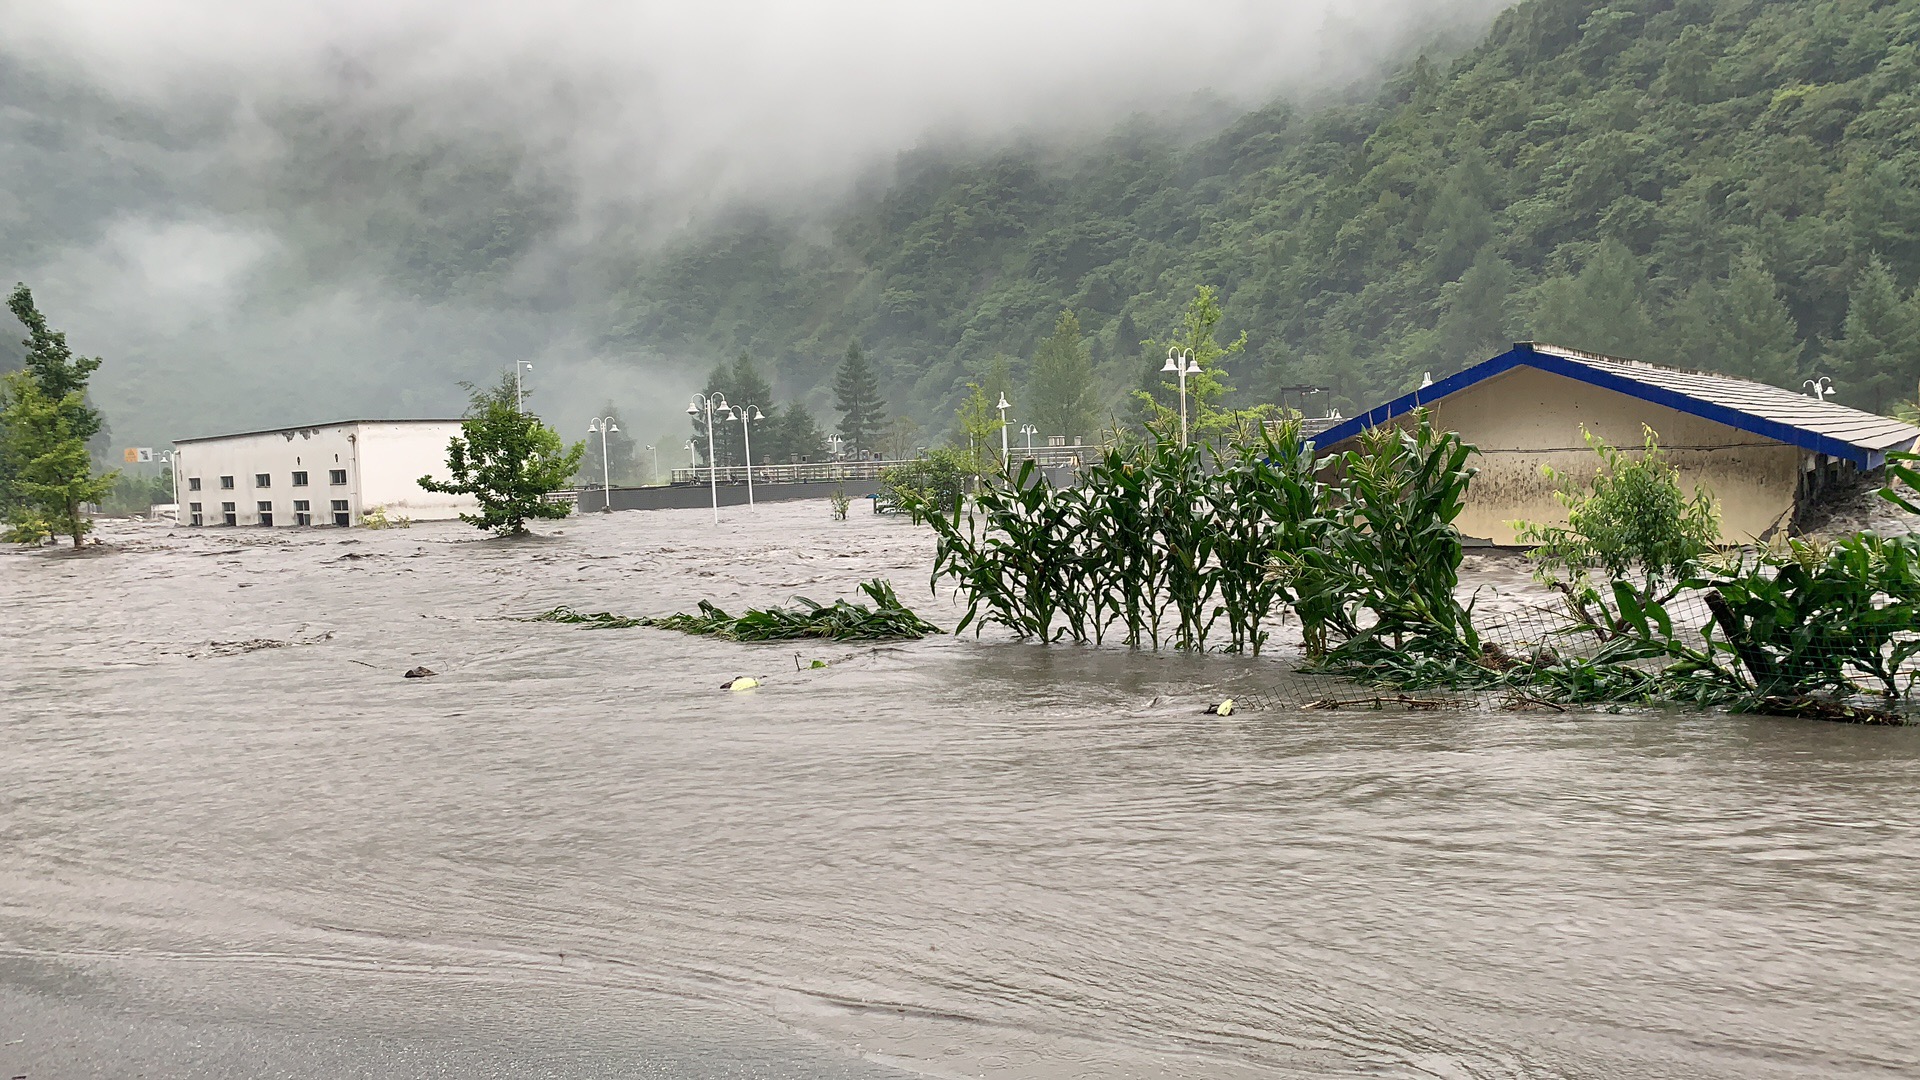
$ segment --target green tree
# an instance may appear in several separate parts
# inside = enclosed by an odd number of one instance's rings
[[[732,406],[757,406],[771,423],[777,417],[771,385],[760,372],[750,353],[744,350],[731,362],[718,364],[710,375],[703,393],[708,396],[719,394]],[[744,464],[745,441],[737,426],[715,412],[716,427],[712,442],[714,463],[724,468]],[[691,415],[696,452],[704,462],[708,449],[705,408]],[[769,457],[766,447],[756,452],[756,457],[764,461]],[[761,435],[763,429],[755,428],[755,436]]]
[[[1638,258],[1621,241],[1610,239],[1601,242],[1576,277],[1555,278],[1542,284],[1533,321],[1534,339],[1586,351],[1632,358],[1646,358],[1656,351],[1658,342],[1648,309],[1646,271]]]
[[[67,344],[64,332],[52,330],[37,307],[27,286],[20,282],[9,296],[8,308],[28,330],[23,366],[35,379],[42,394],[51,401],[61,402],[72,393],[82,394],[82,405],[66,418],[70,430],[85,443],[101,431],[104,422],[99,411],[84,402],[91,374],[102,364],[100,359],[74,355]]]
[[[1061,311],[1051,336],[1041,342],[1035,353],[1026,391],[1026,413],[1043,436],[1059,435],[1089,437],[1094,436],[1096,391],[1091,353],[1075,313],[1070,309]]]
[[[999,468],[999,433],[1005,425],[997,409],[979,384],[972,383],[956,414],[956,448],[968,456],[972,475],[985,475]]]
[[[837,409],[841,414],[840,436],[851,449],[872,450],[885,423],[884,408],[880,393],[877,375],[856,342],[850,344],[844,359],[836,372],[833,386]]]
[[[34,545],[56,536],[70,536],[74,547],[79,548],[92,525],[84,511],[86,504],[98,502],[113,490],[118,473],[95,475],[83,432],[91,410],[84,404],[81,388],[71,389],[59,400],[47,395],[31,369],[6,376],[0,395],[0,425],[5,432],[7,458],[12,464],[12,503],[7,509],[7,541]]]
[[[1233,390],[1219,364],[1243,351],[1248,339],[1244,331],[1231,344],[1222,345],[1215,336],[1224,314],[1214,286],[1200,285],[1182,313],[1179,329],[1169,339],[1151,343],[1154,351],[1170,349],[1185,357],[1188,353],[1201,370],[1186,379],[1191,439],[1202,440],[1228,433],[1237,427],[1241,418],[1220,405]],[[1151,422],[1163,430],[1178,431],[1178,381],[1169,382],[1160,374],[1160,394],[1135,393]],[[1158,403],[1163,399],[1174,402],[1170,407]]]
[[[1638,572],[1640,596],[1664,602],[1678,590],[1679,584],[1719,540],[1720,522],[1717,504],[1706,488],[1697,488],[1691,498],[1681,491],[1678,473],[1665,456],[1651,428],[1645,428],[1643,448],[1637,460],[1590,433],[1582,434],[1601,462],[1595,473],[1584,479],[1548,470],[1546,475],[1556,484],[1556,499],[1568,510],[1568,525],[1516,522],[1520,542],[1536,546],[1531,553],[1542,578],[1551,582],[1565,575],[1564,585],[1584,592],[1592,589],[1588,577],[1597,570],[1616,582]]]
[[[808,462],[822,459],[827,438],[812,412],[796,400],[783,407],[777,415],[771,415],[761,430],[766,440],[768,449],[755,455],[764,461],[770,460],[776,463]]]
[[[1509,306],[1513,274],[1512,267],[1489,247],[1481,250],[1462,277],[1443,291],[1446,310],[1437,328],[1435,365],[1446,371],[1483,360],[1505,350],[1511,344]]]
[[[1840,338],[1831,344],[1825,358],[1829,372],[1836,381],[1839,400],[1876,412],[1886,412],[1913,390],[1920,375],[1920,320],[1916,320],[1916,300],[1901,298],[1899,287],[1886,263],[1875,256],[1856,279],[1851,290],[1846,318]]]
[[[475,390],[460,436],[451,439],[448,450],[449,483],[424,475],[417,483],[428,492],[474,495],[481,507],[479,515],[459,515],[468,524],[506,536],[525,535],[528,520],[565,518],[571,510],[569,504],[544,502],[546,493],[564,488],[577,472],[586,451],[584,442],[565,446],[558,433],[518,407],[513,377],[507,375],[494,387]]]

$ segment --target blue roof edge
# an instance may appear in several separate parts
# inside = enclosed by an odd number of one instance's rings
[[[1576,360],[1538,351],[1528,344],[1520,344],[1507,352],[1376,407],[1318,434],[1313,441],[1317,447],[1328,447],[1495,376],[1523,366],[1549,372],[1804,449],[1848,461],[1868,472],[1885,464],[1885,452],[1861,447],[1841,440],[1687,395],[1631,380],[1581,364]]]

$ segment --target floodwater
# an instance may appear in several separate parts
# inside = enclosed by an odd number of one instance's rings
[[[0,1067],[2,1075],[119,1052],[66,1030],[63,1050],[7,1026],[4,1003],[194,1025],[250,1041],[260,1075],[342,1075],[339,1059],[285,1049],[321,1039],[401,1062],[407,1053],[552,1054],[518,1075],[558,1075],[586,1060],[606,1076],[646,1075],[1100,1077],[1881,1077],[1920,1071],[1920,934],[1919,732],[1716,715],[1247,711],[1222,720],[1199,710],[1235,688],[1285,678],[1278,663],[948,637],[897,646],[740,645],[650,630],[599,630],[513,620],[558,604],[630,614],[844,596],[875,575],[948,626],[956,611],[925,591],[930,540],[908,523],[790,502],[751,510],[626,513],[553,523],[543,539],[501,543],[448,523],[384,532],[188,531],[116,524],[100,550],[0,555]],[[190,1074],[160,1045],[146,1076]],[[765,679],[746,695],[717,689],[735,674]]]

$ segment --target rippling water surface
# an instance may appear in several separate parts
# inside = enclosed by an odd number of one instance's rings
[[[1198,710],[1226,689],[1282,679],[1274,663],[1026,645],[972,635],[889,647],[738,645],[649,630],[605,631],[511,620],[557,604],[632,614],[851,595],[860,579],[889,576],[914,605],[951,625],[950,602],[926,595],[929,540],[913,526],[799,503],[728,512],[717,531],[703,512],[628,513],[563,522],[560,535],[509,544],[449,524],[378,533],[110,529],[105,551],[0,556],[0,955],[15,964],[85,973],[150,1009],[215,1007],[263,1025],[432,1030],[452,1003],[479,995],[506,1036],[559,1032],[586,1044],[686,1004],[797,1031],[848,1057],[941,1076],[1741,1077],[1890,1075],[1920,1070],[1916,773],[1920,733],[1722,716],[1246,712],[1221,720]],[[748,695],[717,689],[740,673],[765,677]],[[251,652],[211,642],[291,641]]]

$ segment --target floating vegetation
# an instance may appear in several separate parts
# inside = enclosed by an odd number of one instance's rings
[[[562,606],[533,617],[528,621],[558,622],[598,628],[653,627],[747,642],[812,638],[838,640],[888,640],[917,639],[943,631],[922,619],[899,600],[890,583],[877,578],[860,586],[874,607],[842,600],[826,605],[798,596],[794,607],[749,610],[734,617],[708,601],[700,601],[697,614],[680,613],[658,618],[618,616],[607,612],[587,614]]]

